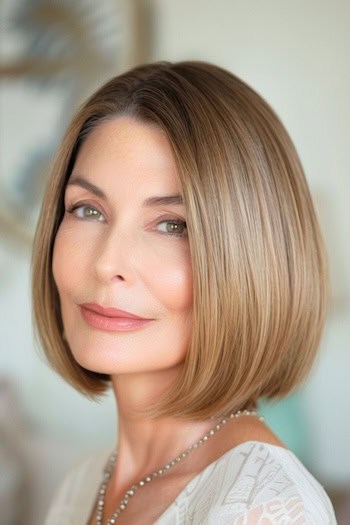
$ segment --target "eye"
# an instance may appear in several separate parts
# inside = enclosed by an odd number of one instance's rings
[[[100,221],[104,220],[103,215],[95,208],[89,205],[89,204],[80,203],[74,205],[68,209],[66,211],[71,214],[80,219],[85,220],[96,220]],[[78,210],[82,210],[82,213],[78,214]],[[86,210],[86,213],[84,213],[84,210]]]
[[[175,219],[164,219],[156,224],[160,225],[165,224],[165,231],[161,232],[162,234],[174,236],[185,237],[187,236],[187,229],[186,222],[181,220]]]

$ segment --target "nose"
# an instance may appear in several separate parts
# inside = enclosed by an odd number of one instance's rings
[[[135,238],[129,233],[113,230],[106,232],[100,239],[96,246],[95,259],[93,265],[95,274],[101,282],[108,284],[115,280],[132,282],[135,277],[135,262],[134,258],[135,248]]]

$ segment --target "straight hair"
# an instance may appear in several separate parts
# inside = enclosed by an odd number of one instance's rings
[[[52,275],[52,255],[56,234],[64,213],[64,193],[79,149],[90,132],[104,122],[124,115],[163,129],[172,148],[178,171],[187,218],[187,225],[193,275],[193,323],[190,343],[181,372],[168,392],[150,407],[147,413],[149,417],[183,417],[199,419],[255,406],[260,398],[277,399],[284,397],[304,381],[312,365],[319,345],[326,316],[328,293],[328,267],[323,241],[311,196],[297,152],[284,126],[269,105],[250,87],[235,75],[215,65],[196,61],[162,62],[140,66],[109,80],[82,105],[74,117],[59,148],[46,189],[34,240],[32,256],[32,292],[34,332],[51,366],[76,389],[92,399],[102,395],[110,385],[110,376],[83,369],[75,360],[65,339],[58,292]]]

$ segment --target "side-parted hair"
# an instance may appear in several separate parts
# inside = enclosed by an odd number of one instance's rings
[[[310,369],[320,342],[328,305],[328,264],[314,207],[300,161],[292,142],[282,123],[267,103],[243,81],[224,69],[204,62],[188,61],[176,63],[162,62],[140,66],[109,80],[85,102],[72,120],[57,154],[47,186],[35,235],[32,256],[32,289],[34,333],[53,368],[79,391],[91,398],[96,398],[108,389],[111,377],[84,369],[75,360],[65,339],[58,292],[53,278],[52,257],[55,237],[64,213],[64,194],[79,148],[91,131],[102,123],[120,116],[129,116],[141,122],[157,126],[165,132],[173,150],[185,206],[193,276],[193,324],[191,338],[183,369],[167,394],[149,409],[148,416],[153,417],[169,416],[201,419],[256,405],[260,398],[277,399],[284,397],[302,383]]]

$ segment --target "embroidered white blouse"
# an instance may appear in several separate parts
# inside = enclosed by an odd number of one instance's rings
[[[208,466],[188,483],[174,501],[156,521],[155,525],[336,525],[336,519],[332,505],[324,489],[291,451],[278,446],[255,441],[247,441],[231,449]],[[54,499],[44,525],[86,525],[93,507],[104,468],[111,450],[92,456],[77,466],[67,475]]]

